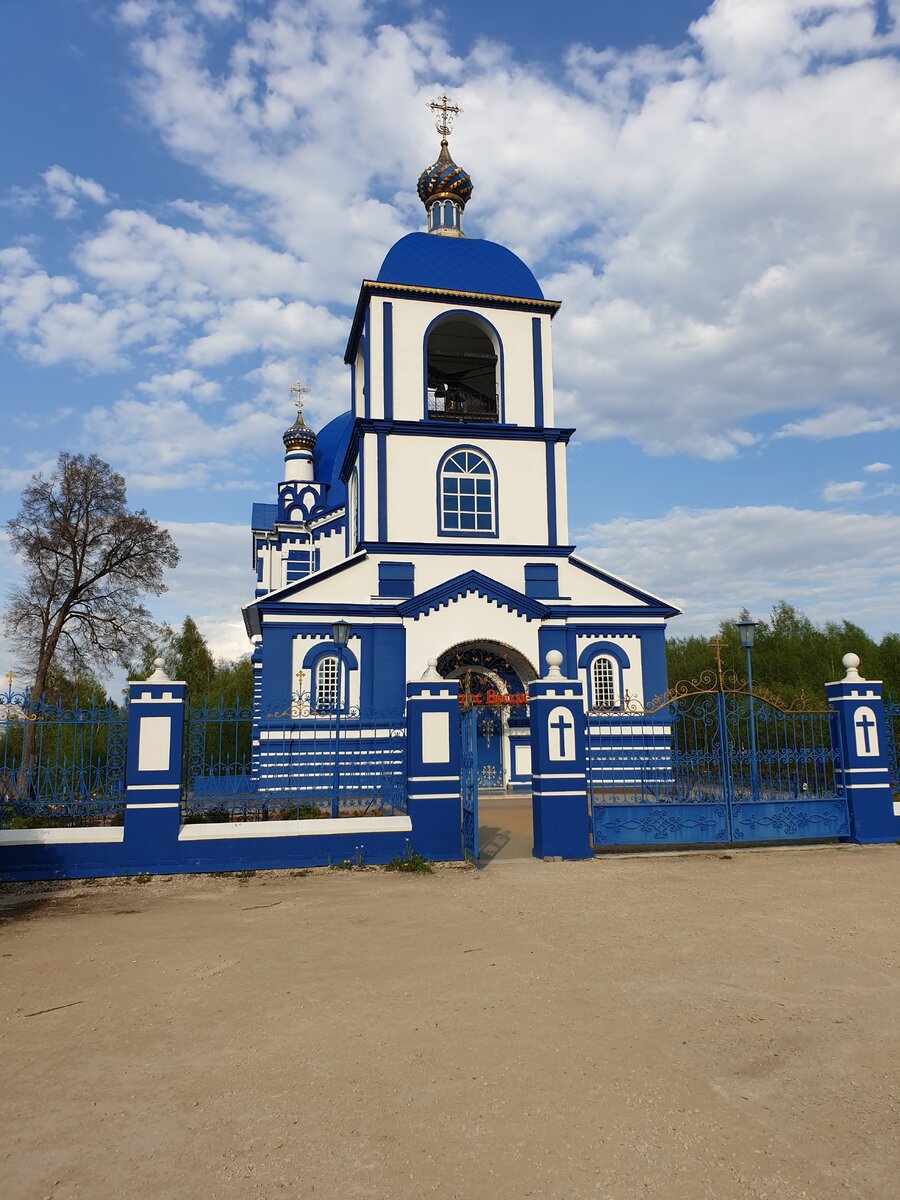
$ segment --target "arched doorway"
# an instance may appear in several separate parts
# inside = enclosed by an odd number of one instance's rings
[[[442,678],[459,679],[461,700],[465,707],[478,706],[477,732],[478,790],[501,790],[522,781],[522,773],[516,769],[515,744],[528,742],[528,708],[519,703],[502,704],[502,697],[520,697],[525,693],[527,681],[538,677],[529,660],[514,648],[487,639],[456,644],[438,658],[437,669]]]

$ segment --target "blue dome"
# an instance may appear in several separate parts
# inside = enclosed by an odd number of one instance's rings
[[[346,503],[346,485],[339,479],[339,472],[349,443],[353,425],[353,415],[350,410],[332,419],[318,434],[313,455],[314,476],[316,480],[330,484],[326,505],[330,508]]]
[[[376,282],[426,287],[446,291],[458,291],[543,300],[543,293],[533,273],[518,257],[505,247],[487,240],[458,237],[444,237],[418,232],[405,236],[392,247],[383,261]]]

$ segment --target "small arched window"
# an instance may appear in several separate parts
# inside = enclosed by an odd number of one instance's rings
[[[497,530],[495,481],[493,468],[486,457],[474,450],[462,449],[450,453],[444,460],[439,474],[439,497],[440,531],[447,534],[495,534]]]
[[[315,681],[314,702],[316,710],[325,711],[335,711],[338,706],[338,690],[339,670],[338,657],[329,655],[319,659],[315,669]]]
[[[591,675],[592,709],[617,707],[618,701],[616,684],[617,666],[611,657],[601,655],[595,658],[592,664]]]

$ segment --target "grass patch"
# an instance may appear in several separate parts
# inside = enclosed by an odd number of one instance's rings
[[[416,873],[429,874],[433,873],[433,864],[416,852],[409,852],[404,855],[397,855],[386,864],[386,870],[408,873]]]

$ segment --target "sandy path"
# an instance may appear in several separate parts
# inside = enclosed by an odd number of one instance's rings
[[[481,873],[445,868],[428,877],[336,872],[71,886],[47,898],[0,890],[0,1034],[0,1188],[5,1199],[148,1197],[418,1197],[700,1200],[894,1198],[900,1175],[900,963],[897,906],[900,848],[847,848],[613,859],[581,864],[498,861]]]

